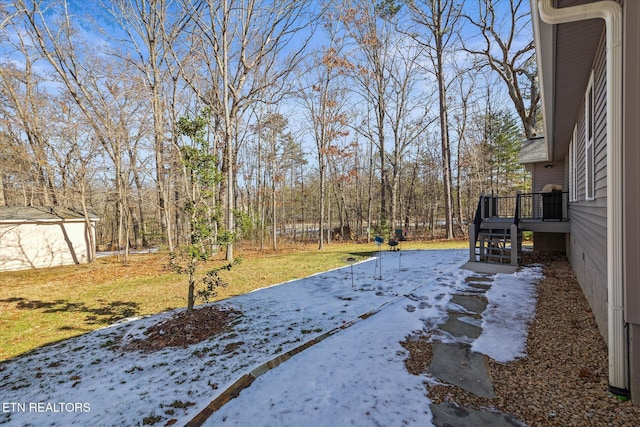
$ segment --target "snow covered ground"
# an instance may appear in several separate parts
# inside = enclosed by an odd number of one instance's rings
[[[243,312],[229,331],[188,348],[169,348],[154,353],[124,352],[119,344],[140,337],[147,328],[173,313],[129,321],[50,346],[0,365],[0,425],[85,426],[184,425],[244,374],[326,332],[338,331],[257,378],[247,389],[212,415],[204,425],[266,426],[387,425],[430,425],[431,416],[423,383],[430,379],[409,374],[403,366],[408,353],[398,343],[415,332],[430,330],[447,319],[446,308],[452,294],[468,288],[464,279],[472,273],[460,269],[469,252],[461,250],[381,252],[381,257],[264,289],[217,303]],[[524,354],[527,326],[535,309],[535,283],[541,276],[540,269],[525,268],[513,275],[497,275],[487,295],[489,303],[482,320],[483,331],[472,347],[500,361],[509,361]]]

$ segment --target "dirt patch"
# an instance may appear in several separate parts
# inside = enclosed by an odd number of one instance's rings
[[[491,399],[481,398],[454,386],[428,386],[428,397],[435,403],[452,402],[477,409],[491,409],[508,413],[532,426],[640,426],[640,407],[634,407],[630,401],[622,402],[608,392],[608,366],[606,346],[598,330],[590,308],[565,256],[527,254],[524,263],[544,263],[544,278],[538,284],[538,298],[535,317],[529,329],[527,345],[527,356],[507,364],[490,361],[490,369],[496,397]],[[406,365],[411,373],[424,372],[424,366],[430,363],[431,355],[424,348],[428,343],[407,345],[403,344],[411,353]]]
[[[214,306],[208,306],[194,309],[190,312],[185,311],[178,313],[167,320],[152,326],[144,332],[145,338],[133,340],[125,346],[125,350],[132,351],[154,352],[169,347],[184,347],[201,342],[226,330],[230,323],[241,316],[241,312],[231,309]]]

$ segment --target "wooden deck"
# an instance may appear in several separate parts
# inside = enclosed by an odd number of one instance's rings
[[[568,207],[568,193],[554,192],[556,193],[538,193],[524,194],[518,193],[515,197],[480,196],[475,218],[469,229],[470,261],[492,262],[509,262],[513,265],[517,265],[521,248],[522,236],[523,231],[564,234],[570,232],[570,225]]]

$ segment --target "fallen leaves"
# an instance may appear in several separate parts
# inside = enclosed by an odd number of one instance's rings
[[[407,339],[407,340],[400,343],[403,347],[409,351],[409,356],[405,361],[405,365],[409,373],[414,375],[418,375],[426,373],[429,366],[430,366],[432,357],[432,347],[428,336],[420,336]]]

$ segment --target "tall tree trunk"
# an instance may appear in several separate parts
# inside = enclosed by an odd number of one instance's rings
[[[411,209],[414,204],[416,199],[415,188],[417,178],[418,164],[416,160],[412,168],[410,187],[408,191],[408,194],[405,211],[404,226],[406,230],[410,230],[411,221],[410,223],[411,213]]]
[[[304,180],[304,170],[305,169],[301,168],[301,219],[303,228],[302,233],[302,239],[305,240],[308,236],[308,232],[306,214],[306,198]]]
[[[319,172],[320,180],[319,199],[320,197],[319,206],[319,215],[320,213],[319,222],[319,230],[318,249],[323,249],[324,245],[325,214],[326,190],[326,175],[324,159],[324,155],[322,152],[319,156]]]
[[[387,187],[386,164],[385,139],[384,132],[384,103],[380,101],[378,102],[377,117],[377,126],[379,134],[378,137],[379,148],[380,168],[380,212],[382,225],[386,223],[388,218],[387,211],[387,202],[386,191]]]
[[[277,211],[276,188],[276,183],[275,176],[272,176],[271,201],[272,207],[271,205],[272,213],[272,238],[273,250],[276,251],[277,249]],[[272,173],[276,174],[275,173],[275,164],[272,164]]]
[[[462,201],[461,178],[461,167],[460,163],[461,151],[461,144],[458,140],[457,153],[457,165],[456,188],[456,217],[458,226],[463,234],[465,234],[462,218]]]
[[[3,174],[1,168],[0,170],[0,206],[7,206],[6,188],[5,187],[3,179]]]
[[[170,215],[166,200],[168,192],[166,190],[167,176],[164,166],[164,154],[163,121],[161,108],[159,99],[155,99],[157,95],[153,94],[154,113],[154,140],[155,158],[156,180],[156,195],[158,203],[159,215],[159,219],[162,235],[165,236],[168,248],[170,252],[174,250],[174,244],[171,231],[171,226]]]
[[[327,207],[327,218],[326,225],[327,229],[326,238],[326,244],[330,244],[332,240],[331,238],[332,216],[331,202],[331,198],[325,195],[325,199]]]
[[[453,229],[452,225],[453,213],[452,188],[451,159],[451,155],[448,125],[448,114],[446,86],[445,81],[444,72],[443,49],[441,37],[436,37],[437,74],[440,111],[440,128],[441,140],[442,162],[443,181],[445,209],[445,230],[447,239],[453,239]]]
[[[371,243],[371,230],[373,215],[373,193],[374,171],[373,144],[370,140],[369,145],[369,174],[368,179],[367,202],[367,243]]]
[[[93,262],[95,258],[96,254],[96,246],[93,225],[90,218],[87,206],[86,199],[86,192],[84,183],[81,183],[81,195],[81,205],[83,213],[85,224],[85,231],[88,243],[88,248],[87,252],[88,258],[88,262]]]
[[[131,217],[133,221],[136,248],[148,247],[147,234],[143,204],[142,194],[144,189],[140,178],[140,174],[136,166],[137,160],[137,155],[134,149],[129,149],[132,166],[133,181],[136,187],[137,199],[136,208],[137,206],[137,216],[131,208]]]
[[[119,249],[118,256],[123,265],[128,265],[129,245],[128,222],[125,216],[125,210],[127,202],[127,198],[123,187],[121,166],[118,166],[117,179],[116,178],[117,186],[116,190],[118,202],[117,203],[117,213],[118,235],[118,245]],[[121,250],[124,249],[124,253],[121,257]]]
[[[391,213],[390,224],[392,231],[399,224],[397,223],[398,217],[398,197],[400,177],[398,168],[396,163],[392,166],[391,189],[391,204],[390,209]]]

